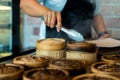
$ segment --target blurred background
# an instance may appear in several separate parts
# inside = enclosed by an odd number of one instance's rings
[[[120,39],[120,32],[119,34],[120,28],[120,0],[101,0],[101,5],[100,9],[101,7],[101,12],[103,16],[105,24],[111,36],[111,37],[115,38]],[[94,37],[96,37],[95,33],[93,30],[92,35]]]

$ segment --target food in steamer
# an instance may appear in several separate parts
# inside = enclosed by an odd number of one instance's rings
[[[98,62],[91,65],[91,70],[93,73],[100,74],[105,74],[112,75],[118,77],[120,77],[120,63],[118,62],[113,63],[107,62]]]
[[[24,67],[19,65],[11,64],[0,64],[0,80],[18,80],[22,78],[23,70],[24,72]]]
[[[101,70],[99,71],[112,72],[120,72],[120,63],[113,63],[109,64],[104,64],[100,66],[97,67],[97,69]]]
[[[42,71],[38,71],[31,76],[31,78],[41,80],[39,79],[51,80],[63,77],[64,76],[66,75],[64,73],[60,73],[60,71],[54,70],[53,71],[47,70],[40,70]],[[43,76],[43,74],[44,74],[44,75]]]
[[[33,55],[24,55],[26,56],[22,56],[17,59],[18,60],[28,62],[37,62],[35,61],[40,62],[41,62],[48,59],[48,57],[40,57]]]
[[[21,68],[10,66],[5,66],[5,64],[1,64],[0,67],[0,74],[6,74],[15,72],[19,70]]]
[[[72,60],[68,60],[62,59],[63,60],[59,60],[53,61],[53,63],[54,65],[68,68],[72,68],[75,69],[73,68],[77,69],[81,69],[83,66],[81,65],[85,65],[81,62],[76,60],[77,61]]]
[[[107,56],[109,57],[106,56],[107,59],[116,60],[120,60],[120,53],[119,55]]]
[[[120,54],[113,54],[115,55],[111,54],[113,55],[104,55],[100,58],[104,61],[111,62],[120,62]]]
[[[101,74],[96,74],[90,73],[92,74],[88,73],[90,74],[85,74],[77,76],[76,76],[71,80],[120,80],[119,78],[109,75]]]
[[[25,72],[23,78],[23,80],[68,80],[68,75],[69,75],[67,71],[63,70],[52,69],[48,69],[39,68],[31,70]]]
[[[67,59],[63,58],[65,59],[56,59],[51,61],[49,65],[49,67],[54,68],[67,70],[69,72],[70,76],[73,76],[85,73],[86,71],[86,62],[83,60],[79,60]]]
[[[68,42],[67,45],[67,49],[70,50],[84,51],[88,51],[95,52],[96,46],[96,44],[84,42],[77,42],[71,41],[73,42]]]
[[[49,60],[50,62],[50,57],[43,56],[29,55],[25,55],[23,56],[19,56],[13,59],[13,63],[16,64],[22,65],[28,68],[35,68],[40,67],[44,67],[48,66]]]

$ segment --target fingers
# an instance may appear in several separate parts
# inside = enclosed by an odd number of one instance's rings
[[[51,12],[50,12],[44,15],[44,21],[47,26],[50,26],[51,22]]]
[[[44,15],[44,21],[47,26],[51,28],[55,28],[53,27],[57,26],[57,32],[59,32],[62,24],[61,23],[61,14],[58,12],[52,11],[50,11]]]
[[[47,18],[48,18],[46,13],[44,16],[44,23],[47,24]]]
[[[56,24],[56,14],[54,10],[52,13],[52,14],[50,26],[52,28],[54,28]]]
[[[47,25],[50,26],[51,22],[51,14],[50,12],[47,16]]]
[[[61,21],[62,23],[61,14],[59,13],[57,13],[57,32],[61,32],[60,31],[62,25]]]

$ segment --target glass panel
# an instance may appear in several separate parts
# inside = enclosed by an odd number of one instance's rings
[[[12,53],[11,49],[12,51],[12,10],[11,5],[12,7],[12,1],[10,0],[0,0],[0,58],[11,55]]]
[[[36,42],[40,37],[39,33],[40,33],[41,19],[42,18],[37,18],[29,16],[23,12],[21,10],[20,12],[20,27],[21,41],[21,46],[23,50],[27,49],[31,49],[32,47],[32,49],[36,47]]]

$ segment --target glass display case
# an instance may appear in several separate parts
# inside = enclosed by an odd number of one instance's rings
[[[0,58],[11,55],[12,53],[12,1],[10,0],[0,0]]]
[[[14,58],[14,57],[26,54],[33,52],[35,52],[35,41],[37,40],[39,36],[37,35],[35,36],[32,34],[30,34],[34,36],[30,36],[28,33],[28,32],[30,28],[27,26],[26,28],[23,23],[24,23],[25,19],[21,17],[25,17],[21,14],[20,7],[20,0],[0,0],[0,62],[3,61]],[[28,35],[29,35],[31,39],[33,41],[28,41]],[[34,44],[27,45],[27,42],[34,43]],[[35,29],[36,31],[36,26]],[[37,39],[36,38],[37,36]]]

